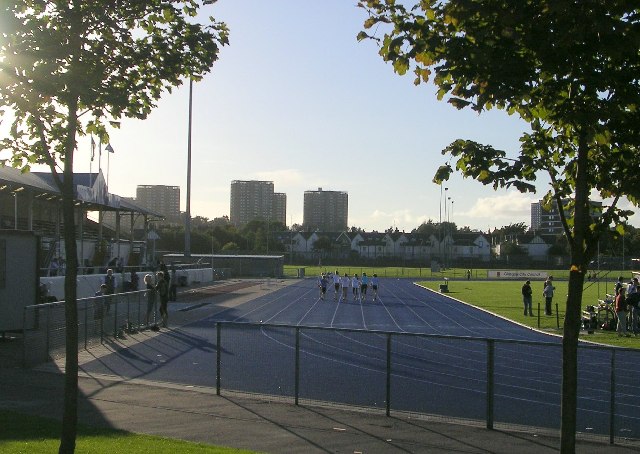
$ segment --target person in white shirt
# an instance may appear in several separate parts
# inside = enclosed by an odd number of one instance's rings
[[[352,293],[353,295],[354,301],[358,300],[359,296],[359,293],[360,281],[357,274],[354,274],[353,278],[351,280]]]
[[[371,279],[371,286],[373,293],[373,301],[375,301],[377,297],[378,293],[379,281],[379,277],[378,279],[377,274],[373,274],[372,278]]]
[[[338,296],[338,293],[340,289],[340,275],[338,271],[339,270],[336,270],[332,277],[333,278],[334,290],[334,300],[337,300]]]
[[[350,283],[350,278],[349,278],[347,273],[345,273],[343,277],[340,280],[340,282],[342,290],[342,295],[340,299],[340,302],[345,301],[343,302],[347,302],[347,294]]]

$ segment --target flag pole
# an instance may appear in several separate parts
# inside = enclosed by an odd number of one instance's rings
[[[94,151],[95,145],[93,138],[93,137],[92,133],[90,137],[91,138],[90,145],[90,165],[89,170],[90,168],[89,177],[89,187],[92,187],[92,164]]]

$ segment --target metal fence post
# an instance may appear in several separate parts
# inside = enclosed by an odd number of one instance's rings
[[[495,357],[494,359],[495,351],[495,341],[492,339],[487,339],[487,385],[486,392],[487,396],[486,407],[486,425],[487,429],[491,430],[493,429],[494,415],[494,377]]]
[[[51,305],[49,304],[47,305],[46,316],[46,353],[45,362],[49,361],[50,338],[50,319]]]
[[[300,328],[296,326],[295,337],[295,366],[294,364],[295,370],[295,405],[297,406],[299,402],[299,390],[300,368]]]
[[[28,307],[23,308],[23,350],[22,355],[23,353],[23,359],[22,363],[24,368],[27,368],[27,311]]]
[[[391,333],[387,333],[386,360],[386,416],[390,416],[391,400]]]
[[[540,322],[541,320],[540,315],[541,307],[540,302],[538,302],[537,315],[537,327],[540,328]]]
[[[114,319],[114,330],[113,335],[114,339],[117,339],[118,335],[117,325],[118,321],[118,309],[119,303],[118,299],[115,299]],[[110,300],[114,302],[114,299]]]
[[[87,346],[88,342],[87,337],[88,339],[88,302],[86,299],[84,302],[84,349],[87,350]]]
[[[610,371],[610,412],[609,416],[610,420],[609,429],[609,440],[610,444],[614,444],[615,418],[615,362],[616,350],[612,348]]]
[[[220,396],[221,380],[221,323],[217,322],[216,325],[216,395]]]

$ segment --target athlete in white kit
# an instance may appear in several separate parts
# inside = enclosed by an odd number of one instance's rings
[[[351,279],[351,283],[353,298],[355,302],[359,297],[360,280],[359,279],[357,274],[354,274],[353,278]]]
[[[373,293],[373,301],[375,301],[378,295],[379,281],[379,277],[378,279],[377,274],[373,274],[372,278],[371,279],[371,286]]]
[[[350,278],[349,278],[347,273],[345,273],[343,277],[340,280],[340,282],[342,290],[342,295],[340,299],[340,302],[344,301],[346,304],[347,300],[347,296],[348,290],[350,283]]]

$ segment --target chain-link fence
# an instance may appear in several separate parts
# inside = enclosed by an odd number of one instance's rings
[[[121,337],[126,333],[132,333],[144,327],[156,324],[159,301],[148,303],[145,290],[80,299],[77,301],[78,319],[78,348],[88,349],[95,345],[100,344],[108,337],[114,338]],[[24,344],[23,363],[25,367],[32,367],[64,354],[66,325],[64,301],[24,307]]]

